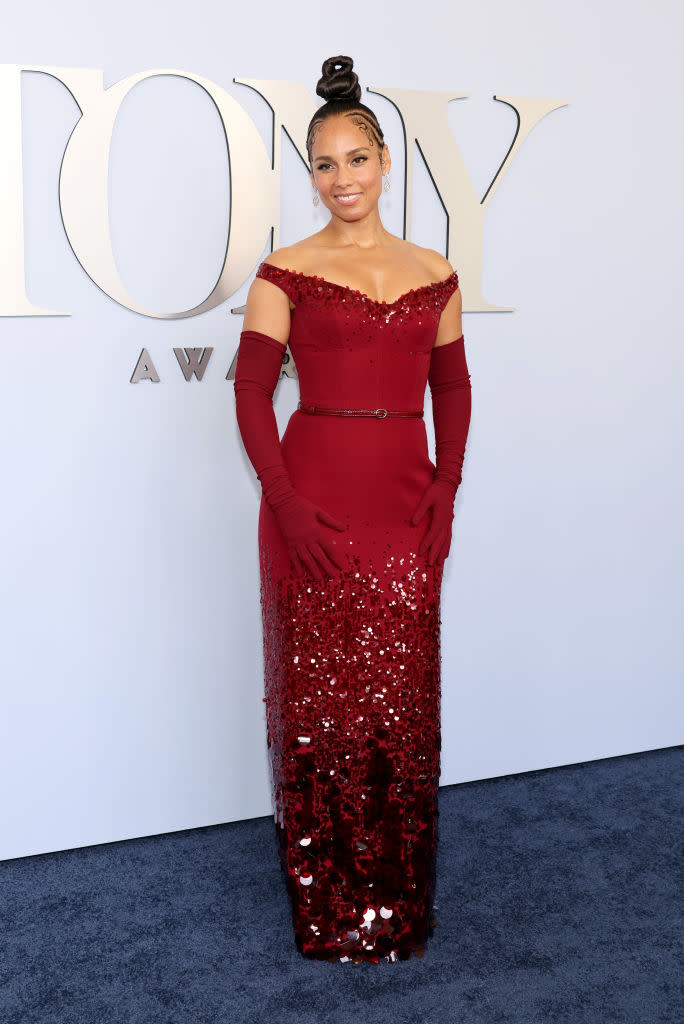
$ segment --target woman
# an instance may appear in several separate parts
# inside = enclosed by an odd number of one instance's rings
[[[444,560],[450,550],[454,497],[459,484],[470,418],[470,385],[461,326],[461,298],[457,274],[442,256],[392,235],[383,227],[377,206],[391,161],[377,118],[364,104],[351,58],[337,57],[325,61],[316,92],[327,101],[314,115],[306,138],[315,203],[321,201],[332,214],[324,229],[262,261],[249,292],[235,375],[236,412],[243,443],[262,485],[258,538],[260,561],[267,731],[276,829],[291,906],[297,947],[305,957],[336,961],[391,961],[421,954],[432,931],[440,766],[440,594]],[[301,398],[280,443],[272,402],[288,340],[297,366]],[[430,462],[422,406],[429,378],[436,438],[436,464]]]

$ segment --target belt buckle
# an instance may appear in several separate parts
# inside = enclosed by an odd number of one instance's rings
[[[381,418],[386,418],[386,417],[388,413],[387,409],[381,408],[377,408],[374,413],[376,417]]]

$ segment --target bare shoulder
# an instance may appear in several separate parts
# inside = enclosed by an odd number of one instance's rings
[[[273,251],[263,262],[270,263],[279,268],[307,274],[312,267],[316,267],[320,259],[320,254],[323,247],[319,239],[320,232],[296,242],[289,246],[284,246]]]
[[[263,262],[270,264],[280,269],[296,269],[296,263],[297,259],[296,250],[296,246],[286,246],[273,251],[265,258]]]
[[[417,257],[434,280],[443,280],[455,272],[449,260],[436,250],[431,249],[414,245]]]

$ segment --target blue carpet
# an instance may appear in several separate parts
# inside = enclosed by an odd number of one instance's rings
[[[437,926],[422,960],[360,965],[306,961],[295,949],[271,817],[8,861],[0,864],[2,927],[0,942],[0,1018],[4,1024],[210,1024],[360,1022],[404,1024],[683,1024],[684,1016],[682,893],[684,747],[654,751],[440,788]]]

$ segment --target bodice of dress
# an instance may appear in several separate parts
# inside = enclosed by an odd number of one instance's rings
[[[422,410],[430,363],[430,357],[443,309],[458,285],[458,274],[454,272],[443,280],[410,290],[392,302],[373,300],[362,292],[326,279],[261,262],[256,275],[280,287],[295,305],[291,314],[290,349],[296,365],[302,402],[345,408],[385,408],[405,411]]]

